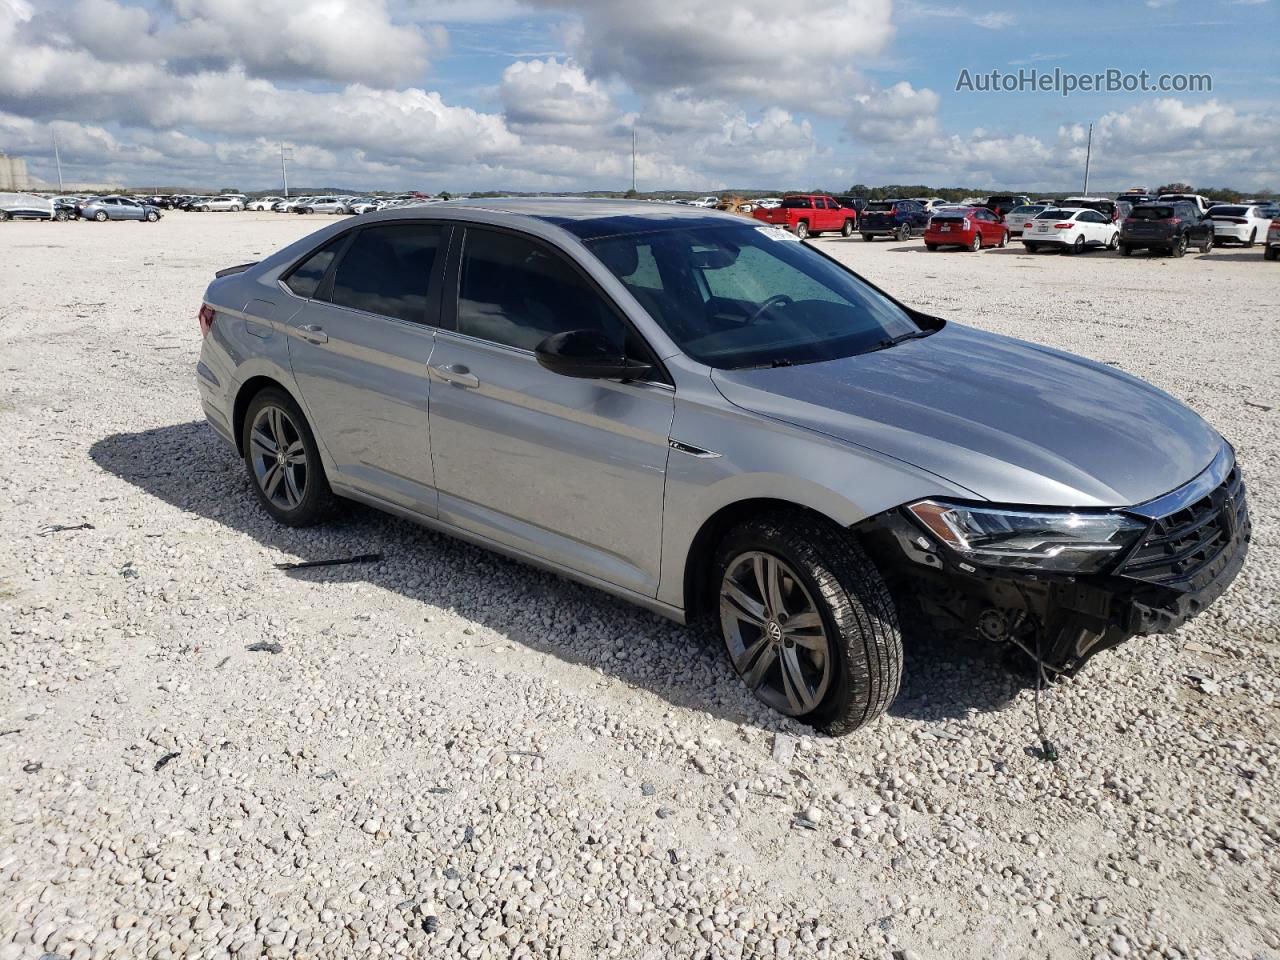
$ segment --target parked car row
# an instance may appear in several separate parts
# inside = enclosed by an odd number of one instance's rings
[[[1260,241],[1266,242],[1268,260],[1277,256],[1269,238],[1275,235],[1274,225],[1280,222],[1280,207],[1273,203],[1211,204],[1198,195],[1171,194],[1154,197],[1129,193],[1117,198],[1079,196],[1060,201],[1031,199],[1021,195],[996,195],[959,204],[946,204],[935,198],[906,198],[862,202],[855,210],[850,198],[836,198],[819,194],[782,197],[774,207],[758,203],[752,215],[761,222],[787,229],[803,239],[837,231],[847,238],[857,231],[867,243],[883,236],[903,242],[920,235],[929,251],[952,247],[976,251],[986,247],[1003,247],[1016,236],[1030,252],[1055,249],[1070,254],[1098,248],[1117,250],[1125,257],[1140,249],[1181,257],[1191,246],[1206,252],[1229,241],[1249,247]]]
[[[61,196],[49,198],[32,194],[0,193],[0,221],[15,219],[29,219],[62,221],[81,219],[98,221],[115,220],[135,220],[153,223],[161,218],[161,211],[156,207],[126,196],[86,197]]]

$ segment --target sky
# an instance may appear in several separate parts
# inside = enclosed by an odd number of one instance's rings
[[[1280,0],[1098,0],[949,3],[924,0],[239,0],[0,0],[0,151],[26,158],[32,175],[55,182],[54,138],[67,180],[254,190],[280,187],[280,144],[288,148],[290,182],[360,189],[573,191],[630,187],[633,135],[640,190],[819,189],[897,183],[1034,191],[1073,190],[1082,186],[1088,125],[1093,123],[1091,186],[1115,189],[1177,181],[1256,192],[1280,190]],[[1211,91],[984,91],[960,78],[1031,70],[1088,73],[1208,74]]]

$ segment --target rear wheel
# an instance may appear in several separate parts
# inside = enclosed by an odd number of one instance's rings
[[[334,498],[326,478],[314,437],[300,409],[290,396],[279,389],[269,388],[257,394],[250,403],[245,418],[241,443],[248,474],[259,502],[276,521],[291,526],[309,526],[321,521],[332,511]]]
[[[936,251],[939,249],[939,245],[935,243],[926,243],[927,250],[932,251]]]
[[[973,238],[968,247],[969,250],[973,252],[977,252],[981,250],[982,246],[980,232],[975,231]]]
[[[808,224],[804,221],[800,221],[796,224],[795,231],[796,236],[802,240],[807,238],[809,234]]]
[[[10,214],[6,211],[0,210],[0,222],[4,222],[10,220]]]
[[[1264,258],[1269,261],[1275,261],[1280,255],[1280,248],[1268,245],[1264,251]]]
[[[55,221],[64,222],[68,219],[68,214],[66,210],[59,209],[55,211],[54,217]]]
[[[863,232],[861,235],[863,242],[870,242],[874,240],[875,236],[869,233]]]
[[[1202,242],[1199,247],[1200,252],[1202,255],[1206,255],[1212,251],[1214,245],[1212,237],[1206,237]]]
[[[898,693],[902,670],[902,642],[895,609],[880,573],[849,533],[822,518],[798,511],[776,513],[745,523],[731,531],[719,549],[715,570],[721,630],[730,662],[755,696],[774,709],[838,735],[857,729],[883,712]]]
[[[1256,232],[1257,234],[1256,228],[1252,230],[1246,242],[1245,240],[1244,246],[1247,248],[1252,248],[1256,241]]]
[[[1004,248],[1009,244],[1010,235],[1007,230],[1002,232],[1000,237],[996,246],[999,248]]]
[[[1175,258],[1180,258],[1184,256],[1187,250],[1188,242],[1185,234],[1178,238],[1170,249],[1170,255]]]
[[[842,236],[847,238],[852,236],[855,230],[853,220],[846,220],[843,225],[841,231]]]
[[[911,229],[909,225],[905,223],[899,225],[895,234],[896,239],[900,242],[906,242],[910,237],[911,233]]]
[[[1120,244],[1118,248],[1120,255],[1127,257],[1132,255],[1134,248],[1127,244]]]

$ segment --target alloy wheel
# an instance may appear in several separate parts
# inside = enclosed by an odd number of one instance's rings
[[[250,457],[255,478],[267,499],[281,509],[292,510],[299,506],[305,495],[308,476],[308,463],[304,444],[298,429],[286,411],[274,405],[266,405],[259,411],[254,421],[250,436]]]
[[[832,679],[832,658],[826,630],[815,602],[790,566],[773,554],[753,551],[741,554],[729,565],[720,587],[720,616],[725,641],[733,666],[756,697],[787,716],[799,716],[813,712],[824,699]]]

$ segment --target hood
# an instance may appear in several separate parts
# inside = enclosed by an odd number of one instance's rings
[[[713,380],[728,402],[757,413],[847,441],[906,462],[972,491],[975,497],[1000,503],[1087,507],[1136,505],[1176,488],[1205,469],[1222,447],[1222,438],[1195,413],[1159,389],[1111,367],[1044,347],[950,323],[933,335],[860,356],[783,368],[713,371]]]

